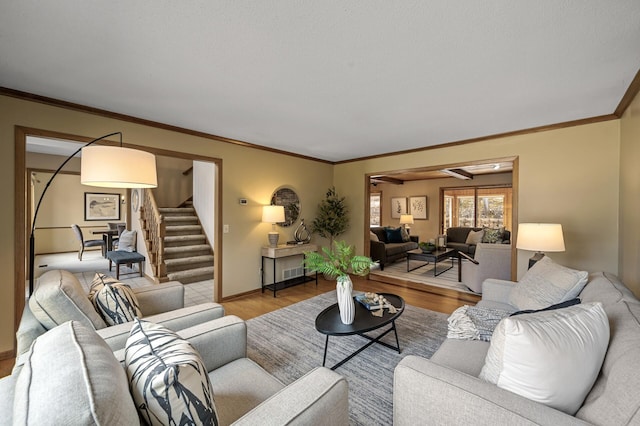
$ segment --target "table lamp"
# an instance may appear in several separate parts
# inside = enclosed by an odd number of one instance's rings
[[[521,223],[518,227],[518,231],[516,249],[535,251],[536,252],[533,257],[529,259],[529,268],[544,257],[544,252],[561,252],[565,251],[562,227],[561,224],[541,223]]]
[[[404,225],[404,227],[408,235],[410,232],[410,227],[406,225],[413,224],[414,220],[412,215],[410,214],[401,214],[399,223],[400,225]]]
[[[279,239],[279,235],[275,227],[276,223],[285,222],[285,217],[284,206],[270,205],[266,206],[263,206],[262,218],[262,222],[271,223],[272,225],[272,230],[268,234],[268,239],[271,247],[276,247]]]

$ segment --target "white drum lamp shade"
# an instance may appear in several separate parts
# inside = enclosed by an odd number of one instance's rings
[[[401,214],[399,223],[402,225],[413,224],[414,222],[413,216],[410,214]]]
[[[82,149],[81,162],[81,184],[99,187],[122,188],[157,188],[157,180],[155,156],[149,152],[116,146],[100,146],[88,146]]]
[[[562,227],[561,224],[543,223],[523,223],[518,225],[518,231],[516,249],[534,251],[537,253],[529,260],[529,268],[543,257],[545,252],[561,252],[565,251]]]
[[[267,206],[263,206],[262,218],[262,222],[268,223],[272,223],[272,230],[268,234],[268,239],[271,247],[276,247],[279,239],[279,235],[275,228],[275,223],[280,223],[285,221],[285,217],[284,206],[269,205]]]

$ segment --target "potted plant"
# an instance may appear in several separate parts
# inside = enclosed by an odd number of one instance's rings
[[[318,204],[318,213],[312,223],[312,232],[319,234],[320,236],[329,240],[329,248],[333,249],[334,238],[346,232],[349,224],[348,211],[345,201],[345,197],[339,197],[336,192],[335,187],[331,186],[328,190],[324,199]]]
[[[329,276],[337,278],[336,291],[341,320],[344,324],[351,324],[355,316],[355,306],[352,294],[353,285],[348,273],[351,273],[362,276],[367,274],[374,263],[370,257],[355,255],[355,248],[349,245],[344,241],[336,241],[331,249],[327,247],[322,247],[322,253],[316,252],[309,252],[305,253],[304,265],[308,270],[322,273]]]

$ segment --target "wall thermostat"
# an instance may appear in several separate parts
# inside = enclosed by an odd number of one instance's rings
[[[239,204],[242,205],[247,205],[248,203],[247,199],[241,198],[239,200]]]

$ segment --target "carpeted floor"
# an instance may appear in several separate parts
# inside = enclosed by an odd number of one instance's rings
[[[349,383],[350,425],[392,425],[392,405],[393,371],[398,362],[406,355],[413,354],[429,358],[445,339],[447,330],[447,315],[407,305],[404,312],[396,321],[401,350],[401,354],[381,345],[374,344],[340,367],[335,371],[346,377]],[[248,356],[284,383],[289,384],[312,369],[322,365],[325,337],[315,329],[315,318],[323,309],[336,302],[336,291],[332,291],[247,321],[248,335]],[[365,338],[358,336],[332,337],[329,341],[327,365],[331,366],[368,342]],[[393,332],[382,340],[395,345]],[[370,335],[376,336],[381,331],[374,331]]]
[[[401,279],[416,283],[456,290],[457,291],[470,294],[477,294],[458,281],[458,261],[456,258],[451,269],[434,278],[432,263],[409,272],[406,271],[407,267],[407,260],[401,260],[385,266],[384,271],[376,270],[371,272],[372,275],[377,275],[383,277],[389,277]],[[438,262],[438,271],[451,266],[451,260],[447,260],[443,262]],[[425,263],[421,261],[411,261],[411,269]]]

